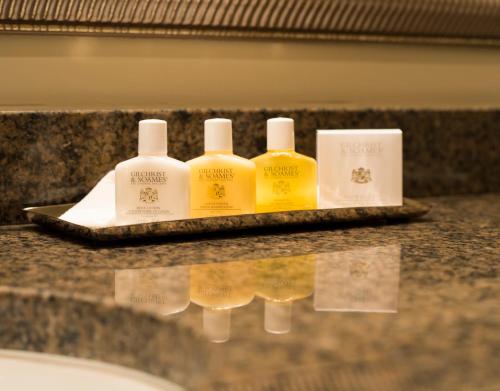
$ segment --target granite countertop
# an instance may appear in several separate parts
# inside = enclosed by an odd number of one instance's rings
[[[30,350],[95,359],[137,368],[193,389],[264,390],[361,389],[407,390],[414,389],[500,389],[499,247],[500,193],[472,196],[457,196],[423,199],[434,207],[426,217],[410,223],[333,230],[299,231],[278,234],[234,236],[96,247],[31,225],[3,227],[0,231],[0,348]]]

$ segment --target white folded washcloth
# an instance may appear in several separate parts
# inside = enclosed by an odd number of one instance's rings
[[[113,226],[115,225],[115,171],[113,170],[106,174],[86,196],[79,202],[59,217],[61,219],[76,224],[92,228],[99,228]]]

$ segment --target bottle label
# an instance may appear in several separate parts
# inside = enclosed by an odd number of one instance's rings
[[[217,214],[220,214],[224,212],[227,214],[234,214],[241,213],[241,208],[236,207],[232,201],[236,175],[234,168],[202,168],[197,171],[196,176],[203,189],[201,192],[204,196],[198,205],[193,205],[193,210],[198,212],[203,211],[211,211]]]
[[[294,209],[295,203],[293,198],[290,198],[291,193],[295,191],[295,181],[300,175],[300,171],[298,165],[281,165],[277,166],[268,166],[263,168],[264,179],[271,181],[269,185],[273,196],[272,202],[277,208],[286,210],[287,209]]]
[[[291,159],[291,162],[270,162],[257,170],[257,212],[267,212],[282,211],[304,209],[311,209],[315,207],[315,176],[314,169],[310,169],[308,165],[304,166],[301,162],[296,162]]]
[[[268,166],[263,168],[264,179],[270,180],[272,181],[271,188],[272,193],[275,197],[274,202],[282,203],[281,207],[293,206],[293,202],[290,201],[287,196],[293,191],[294,187],[292,181],[289,179],[298,179],[300,172],[298,165],[283,165],[281,166]]]
[[[207,197],[213,200],[220,200],[226,196],[226,188],[223,183],[213,183],[215,184],[210,184],[207,189]]]
[[[145,187],[147,188],[141,188],[140,190],[139,197],[139,201],[143,202],[147,204],[158,202],[159,198],[158,194],[158,190],[150,187]]]
[[[225,182],[234,180],[235,174],[233,168],[207,168],[205,169],[198,169],[198,179],[201,181],[210,181],[208,182],[216,181],[220,182],[221,181]]]
[[[295,165],[288,165],[286,166],[270,166],[264,167],[264,178],[268,179],[289,178],[296,178],[300,175],[299,172],[299,167]]]
[[[131,171],[130,174],[130,185],[163,185],[167,184],[168,177],[166,171]]]
[[[161,188],[168,183],[167,171],[155,170],[131,171],[129,177],[129,183],[135,188],[137,188],[136,202],[136,207],[128,210],[126,214],[132,216],[140,216],[145,219],[139,221],[145,222],[165,219],[168,216],[172,215],[171,211],[161,207]]]

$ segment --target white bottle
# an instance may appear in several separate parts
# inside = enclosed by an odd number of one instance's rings
[[[167,156],[167,122],[162,120],[151,119],[139,121],[138,156],[118,164],[115,169],[116,181],[115,199],[116,203],[116,225],[134,224],[160,221],[184,219],[189,217],[189,192],[190,170],[187,164]]]

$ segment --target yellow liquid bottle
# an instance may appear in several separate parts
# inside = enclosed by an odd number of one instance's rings
[[[292,210],[305,210],[317,208],[316,160],[295,152],[294,147],[294,124],[292,119],[284,118],[274,118],[267,121],[267,146],[268,152],[252,159],[256,166],[256,213],[274,212]]]
[[[203,330],[207,337],[213,342],[225,342],[229,339],[230,333],[230,325],[231,309],[243,306],[248,304],[253,300],[255,293],[255,282],[251,263],[241,261],[239,262],[231,262],[207,264],[192,265],[190,271],[190,293],[191,301],[199,306],[203,307]]]
[[[255,213],[255,164],[251,161],[232,154],[232,132],[231,121],[227,119],[211,119],[205,121],[205,154],[187,162],[191,170],[191,218]]]
[[[277,258],[278,259],[265,259],[257,261],[255,268],[256,280],[256,295],[265,300],[264,328],[267,332],[275,334],[282,334],[291,331],[292,303],[297,300],[305,298],[311,295],[314,289],[315,255],[307,255]]]

